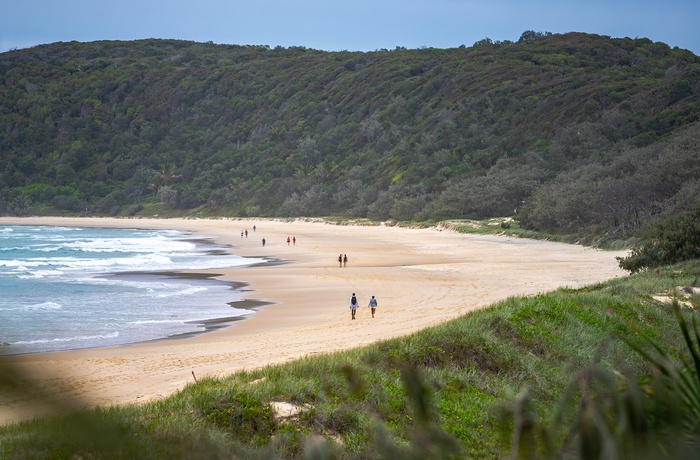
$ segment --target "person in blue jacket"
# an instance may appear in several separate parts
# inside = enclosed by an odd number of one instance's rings
[[[374,295],[373,294],[370,300],[368,306],[370,307],[371,311],[372,318],[374,318],[377,305],[377,301]]]

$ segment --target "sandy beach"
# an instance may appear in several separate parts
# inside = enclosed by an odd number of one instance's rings
[[[44,414],[64,403],[88,406],[136,403],[166,397],[203,376],[223,376],[242,369],[251,369],[308,356],[366,345],[435,325],[515,295],[531,295],[565,287],[575,288],[625,275],[614,258],[626,253],[600,251],[573,245],[503,237],[467,235],[439,229],[409,229],[381,226],[343,226],[308,221],[189,219],[49,218],[0,218],[0,224],[75,226],[181,230],[212,237],[242,256],[278,259],[286,263],[273,263],[241,268],[211,270],[225,280],[246,283],[247,303],[263,305],[245,320],[232,322],[230,326],[195,336],[128,346],[0,358],[0,363],[20,371],[34,386],[60,404],[52,407],[24,392],[4,391],[0,395],[0,425]],[[349,299],[354,291],[361,301],[355,322],[350,320]],[[372,294],[379,300],[376,317],[372,318],[367,305]],[[347,267],[339,267],[338,254],[348,254]],[[241,231],[248,229],[248,238],[241,238]],[[287,244],[287,238],[296,238],[296,244]]]

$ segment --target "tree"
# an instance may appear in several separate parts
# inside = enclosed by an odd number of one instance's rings
[[[518,42],[523,42],[537,40],[552,35],[552,32],[537,32],[533,30],[527,30],[521,34],[520,38],[519,38]]]
[[[157,195],[160,201],[164,203],[173,209],[177,204],[177,190],[170,186],[161,186],[158,190]]]
[[[297,157],[298,161],[303,165],[314,165],[319,161],[320,157],[320,152],[318,149],[316,140],[308,136],[299,141],[297,148]]]
[[[476,41],[473,46],[484,46],[493,45],[493,41],[490,38],[486,37],[486,38]]]
[[[177,169],[176,166],[170,163],[165,163],[160,170],[155,172],[153,176],[153,181],[149,184],[149,188],[153,191],[154,195],[160,194],[160,190],[162,187],[169,186],[176,179],[181,176],[176,173]]]

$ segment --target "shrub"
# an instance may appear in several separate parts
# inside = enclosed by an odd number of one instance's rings
[[[700,201],[694,211],[681,214],[671,219],[667,223],[656,225],[652,231],[652,235],[637,247],[633,248],[631,254],[627,257],[617,259],[621,268],[634,273],[647,269],[675,263],[700,257]]]
[[[207,421],[232,434],[236,439],[247,440],[257,445],[264,445],[273,433],[275,426],[275,422],[272,411],[269,405],[258,398],[246,393],[237,393],[233,397],[211,402],[202,407],[202,411]]]

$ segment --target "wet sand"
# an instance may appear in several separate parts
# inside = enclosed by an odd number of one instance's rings
[[[22,388],[34,388],[49,396],[56,406],[46,406],[43,400],[21,391],[4,391],[0,396],[0,423],[4,424],[72,407],[135,403],[167,397],[202,376],[224,376],[233,372],[364,345],[424,329],[515,295],[532,295],[564,287],[574,288],[625,275],[619,268],[615,257],[626,253],[600,251],[573,245],[503,237],[467,235],[439,229],[409,229],[381,226],[341,226],[315,221],[184,219],[54,218],[0,218],[0,224],[48,225],[179,230],[214,238],[219,243],[230,245],[235,254],[250,257],[262,257],[283,262],[228,269],[197,270],[198,276],[213,274],[226,281],[245,283],[245,302],[257,311],[239,322],[213,321],[207,333],[122,347],[71,351],[0,358],[0,366],[17,371],[33,386],[22,384]],[[355,291],[361,304],[355,322],[350,320],[349,297]],[[379,300],[376,317],[372,319],[367,304],[372,294]],[[338,254],[348,254],[347,268],[339,268]],[[287,237],[297,237],[296,245],[287,244]],[[241,231],[248,228],[248,238],[241,238]]]

